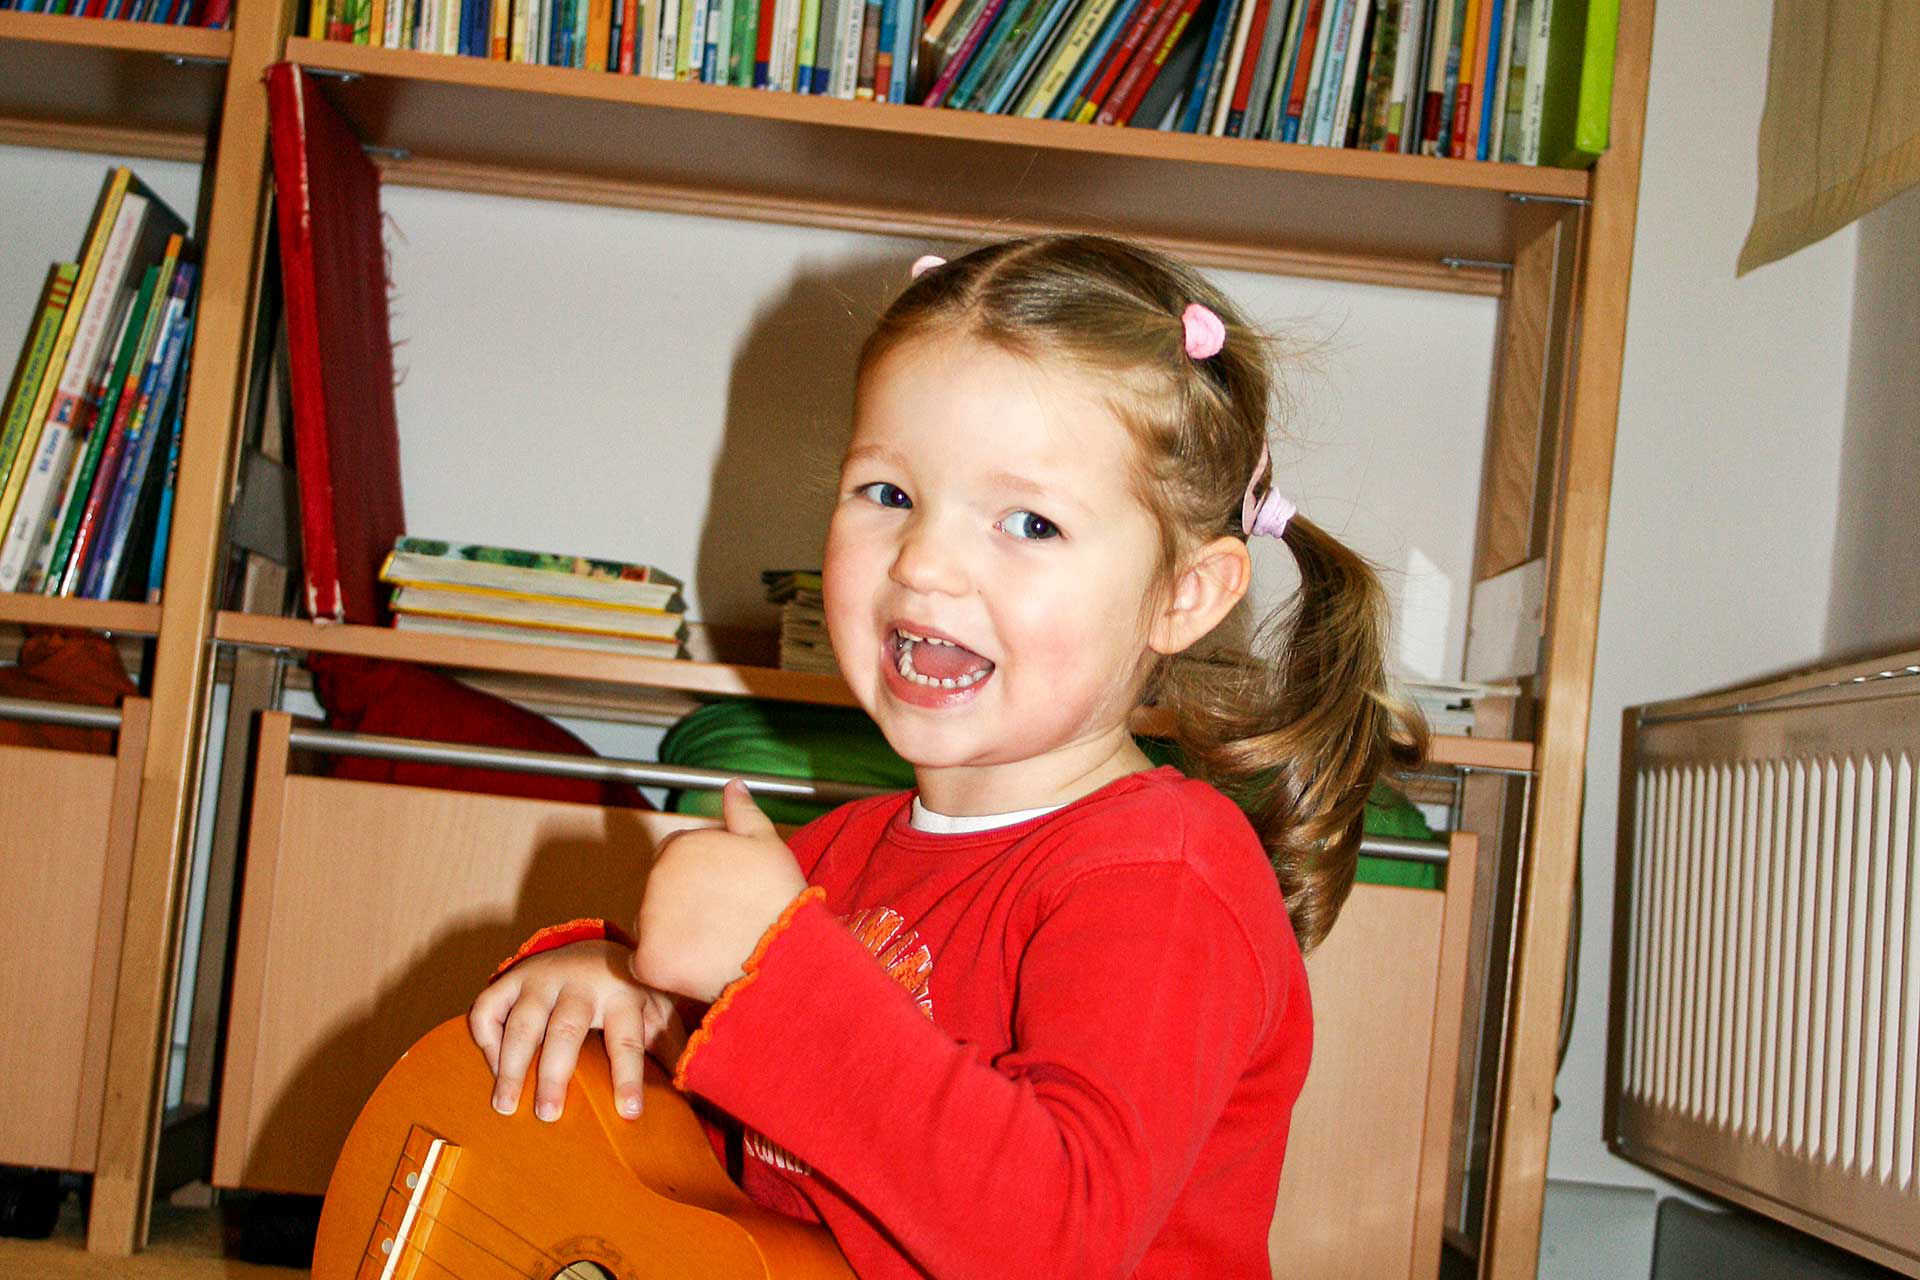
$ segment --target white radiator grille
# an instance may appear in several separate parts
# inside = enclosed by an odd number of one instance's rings
[[[1622,822],[1622,899],[1618,905],[1610,1134],[1622,1153],[1777,1215],[1912,1274],[1920,1275],[1920,1152],[1916,1152],[1920,1049],[1920,696],[1911,694],[1805,705],[1644,716],[1628,742]]]

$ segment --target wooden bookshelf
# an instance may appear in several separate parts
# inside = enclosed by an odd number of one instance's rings
[[[1560,201],[1587,197],[1587,172],[1042,121],[689,83],[293,38],[287,58],[329,75],[328,94],[370,146],[405,153],[379,156],[386,181],[936,238],[995,238],[1044,228],[1110,231],[1150,240],[1193,261],[1253,270],[1498,295],[1504,273],[1483,267],[1447,267],[1441,259],[1511,262],[1513,195]]]
[[[149,636],[159,632],[161,605],[119,601],[99,601],[14,593],[0,593],[0,623],[27,626],[66,627]]]
[[[218,119],[233,38],[232,31],[9,11],[0,11],[0,142],[190,161],[201,159],[209,131]]]

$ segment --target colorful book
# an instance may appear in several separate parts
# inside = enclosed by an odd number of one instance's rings
[[[31,329],[13,377],[0,421],[0,487],[4,487],[5,481],[14,461],[65,314],[70,304],[79,269],[77,263],[56,263],[51,267],[37,307],[38,319]]]
[[[952,91],[976,51],[997,19],[1007,0],[988,0],[976,16],[959,46],[942,67],[922,104],[929,107],[940,107]],[[880,55],[876,54],[876,97],[884,97],[879,78]],[[886,29],[884,8],[880,38],[883,46],[890,32]]]
[[[679,579],[650,565],[564,554],[530,551],[479,544],[461,544],[415,537],[400,537],[379,570],[381,581],[398,585],[451,587],[591,602],[606,606],[653,610],[672,610],[684,584]]]
[[[1589,167],[1607,147],[1619,0],[1556,0],[1545,60],[1537,153],[1538,163],[1571,168]]]
[[[1081,92],[1068,118],[1084,123],[1091,123],[1097,114],[1099,107],[1145,40],[1149,32],[1172,0],[1142,0],[1121,35],[1107,54],[1100,68]]]
[[[1236,25],[1245,0],[1221,0],[1215,11],[1213,27],[1200,60],[1200,81],[1190,97],[1178,126],[1182,132],[1199,133],[1209,131],[1224,79],[1228,42]]]
[[[1364,82],[1362,71],[1376,10],[1375,0],[1356,0],[1346,53],[1342,64],[1337,96],[1334,101],[1329,135],[1325,145],[1336,147],[1346,147],[1352,135],[1352,115]]]
[[[1301,141],[1301,130],[1313,101],[1313,85],[1326,47],[1328,4],[1338,0],[1310,0],[1300,48],[1296,56],[1296,63],[1279,136],[1285,142]]]
[[[1041,18],[1035,30],[1019,51],[1001,82],[984,104],[984,110],[990,114],[1005,114],[1020,99],[1039,74],[1039,68],[1050,59],[1064,38],[1069,26],[1068,19],[1077,6],[1067,0],[1048,0],[1041,8]]]
[[[1130,23],[1134,12],[1144,0],[1117,0],[1093,40],[1079,60],[1065,84],[1047,109],[1046,117],[1052,119],[1066,119],[1070,111],[1079,100],[1088,82],[1104,62],[1110,50]]]
[[[377,590],[378,565],[404,527],[378,176],[355,135],[298,65],[281,62],[268,70],[273,165],[301,513],[305,605],[314,620],[378,624],[385,615]]]
[[[26,591],[44,590],[47,594],[60,594],[61,580],[81,514],[87,502],[105,440],[110,433],[125,389],[139,379],[156,325],[155,297],[165,294],[160,282],[162,266],[148,266],[114,344],[115,356],[97,391],[96,405],[88,416],[93,422],[84,442],[77,443],[77,456],[50,527],[47,550],[30,565],[20,589]],[[166,271],[170,283],[171,265]]]
[[[150,604],[159,602],[162,593],[184,425],[186,390],[190,383],[192,345],[190,341],[184,345],[166,437],[165,464],[148,565],[146,599]]]
[[[1271,96],[1272,85],[1287,29],[1295,12],[1302,6],[1294,0],[1275,0],[1263,28],[1247,101],[1238,132],[1243,137],[1259,137],[1264,123],[1267,103]]]
[[[495,622],[481,622],[416,614],[395,615],[394,624],[398,629],[425,633],[586,649],[650,658],[671,659],[684,656],[684,645],[678,641],[662,641],[533,627],[524,627]]]
[[[1049,0],[1007,0],[992,27],[971,57],[970,64],[958,79],[944,104],[953,109],[971,109],[975,98],[988,78],[1004,70],[1003,48],[1031,30],[1031,16]]]
[[[394,588],[390,607],[395,614],[423,615],[468,621],[497,622],[512,625],[663,641],[677,640],[684,632],[684,616],[681,612],[604,606],[594,603],[449,587],[401,585]]]
[[[1095,119],[1096,124],[1128,124],[1192,18],[1199,0],[1175,0],[1165,7],[1130,64],[1113,86]]]

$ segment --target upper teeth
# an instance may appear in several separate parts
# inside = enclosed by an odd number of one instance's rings
[[[954,642],[935,637],[920,636],[902,629],[899,633],[903,639],[916,643],[926,643],[936,645],[946,645],[955,648]]]

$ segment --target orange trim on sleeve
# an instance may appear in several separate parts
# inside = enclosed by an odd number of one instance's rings
[[[825,899],[825,888],[812,886],[800,893],[782,912],[778,919],[763,933],[751,955],[742,966],[742,975],[727,985],[707,1011],[699,1027],[689,1039],[676,1064],[673,1082],[675,1088],[685,1092],[689,1067],[695,1054],[711,1038],[711,1027],[737,994],[746,988],[756,977],[763,957],[774,940],[789,927],[795,914],[808,903]]]
[[[630,948],[637,946],[635,940],[625,929],[604,919],[580,918],[571,921],[542,928],[524,942],[519,949],[496,968],[489,981],[496,980],[521,961],[533,955],[579,941],[608,939]]]

